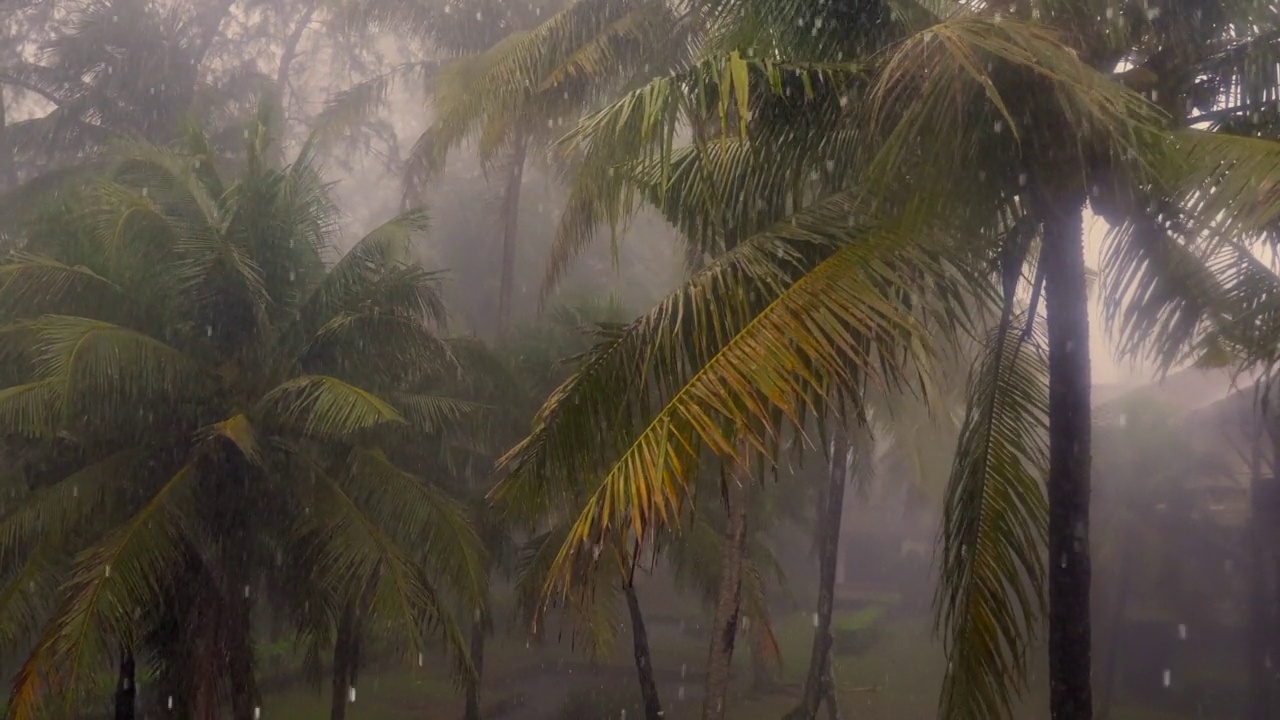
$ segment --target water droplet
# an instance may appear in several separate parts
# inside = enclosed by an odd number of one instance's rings
[[[261,715],[261,711],[260,707],[255,706],[254,711],[254,720],[260,720]]]
[[[816,612],[812,614],[812,623],[814,628],[817,628],[819,624],[818,614]]]
[[[110,577],[110,564],[106,565],[104,569],[105,571],[105,577]]]
[[[1180,640],[1186,640],[1187,636],[1187,628],[1185,624],[1178,624],[1178,636]]]
[[[1170,687],[1171,681],[1171,672],[1168,668],[1163,671],[1162,682],[1163,686],[1166,688]]]
[[[172,709],[173,707],[173,697],[171,694],[167,699],[167,709]]]
[[[356,699],[356,689],[354,686],[350,686],[349,691],[349,702],[354,703]]]

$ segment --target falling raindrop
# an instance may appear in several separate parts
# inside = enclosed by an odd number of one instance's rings
[[[110,564],[106,565],[104,569],[105,571],[105,577],[110,577]]]
[[[687,663],[683,663],[681,667],[681,679],[684,679],[686,677],[687,667]]]
[[[249,585],[245,585],[243,589],[243,594],[244,598],[248,598],[250,594],[250,589]]]
[[[817,628],[819,624],[818,614],[816,612],[812,614],[812,621],[813,627]]]
[[[418,667],[422,667],[424,663],[424,659],[423,654],[424,653],[420,652],[418,654]]]
[[[1171,672],[1168,668],[1163,671],[1162,682],[1163,686],[1166,688],[1170,687],[1171,681]]]
[[[1180,640],[1186,640],[1187,636],[1187,628],[1185,624],[1178,624],[1178,636]]]
[[[254,720],[260,720],[261,715],[261,711],[260,707],[255,706],[254,711]]]
[[[167,708],[171,710],[173,707],[173,697],[171,694],[167,699]]]
[[[677,697],[678,701],[683,701],[685,696],[685,686],[678,686],[678,693]]]
[[[356,689],[354,686],[350,686],[349,691],[349,702],[354,703],[356,699]]]

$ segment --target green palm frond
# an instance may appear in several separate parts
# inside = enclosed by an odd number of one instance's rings
[[[199,397],[210,392],[214,375],[200,363],[170,345],[131,329],[93,319],[69,316],[46,315],[31,323],[39,377],[61,381],[68,412],[100,415],[126,405],[132,410],[139,402],[174,401]]]
[[[967,415],[961,434],[944,507],[941,579],[936,599],[938,629],[942,630],[949,662],[940,700],[941,715],[950,718],[1009,718],[1015,694],[1025,689],[1027,653],[1044,608],[1044,555],[1048,518],[1047,503],[1042,485],[1048,462],[1048,376],[1043,339],[1035,330],[1028,336],[1019,331],[1021,323],[1004,323],[993,332],[986,354],[971,380]]]
[[[10,715],[20,718],[41,717],[41,709],[50,697],[56,697],[73,707],[94,677],[92,666],[111,646],[112,639],[129,647],[140,640],[136,613],[139,608],[153,607],[164,601],[164,587],[156,580],[172,576],[185,555],[183,543],[184,527],[191,512],[192,490],[199,473],[196,457],[174,474],[138,513],[96,545],[83,552],[76,560],[65,589],[63,602],[42,630],[41,636],[15,678],[9,706]]]
[[[79,315],[133,305],[133,300],[119,286],[84,266],[69,267],[51,258],[21,253],[13,256],[0,266],[0,316],[8,320],[31,319],[36,315],[53,313]]]
[[[366,283],[408,263],[413,238],[428,228],[430,220],[426,210],[415,208],[375,228],[339,259],[300,303],[300,320],[309,331],[313,332],[337,313],[347,308],[345,304],[363,290]],[[437,312],[438,300],[426,306],[433,312]]]
[[[437,627],[450,652],[456,657],[459,677],[473,672],[467,654],[467,642],[446,601],[427,579],[414,559],[348,491],[341,481],[313,464],[308,473],[318,480],[314,495],[306,498],[313,510],[296,530],[301,542],[311,547],[315,558],[313,566],[322,573],[321,582],[340,596],[354,588],[373,587],[373,615],[397,630],[397,635],[412,653],[424,652],[428,629]]]
[[[857,225],[858,204],[840,195],[799,214],[726,254],[658,307],[594,350],[575,374],[553,394],[537,418],[534,432],[501,461],[509,474],[494,492],[496,498],[519,508],[583,508],[557,561],[556,584],[571,583],[570,571],[602,537],[654,533],[676,521],[702,448],[722,457],[733,457],[740,442],[770,458],[780,422],[801,432],[815,405],[842,397],[856,405],[855,376],[873,385],[895,386],[907,379],[902,368],[927,369],[930,354],[921,319],[900,301],[947,275],[919,237],[927,228]],[[808,309],[820,305],[829,311],[817,315]],[[590,458],[608,458],[605,466],[595,464]]]
[[[63,417],[65,382],[58,378],[48,378],[0,389],[0,426],[5,433],[20,437],[47,439],[54,437]]]
[[[0,588],[0,642],[6,647],[12,647],[32,640],[56,606],[56,599],[64,569],[54,559],[54,555],[41,546],[30,550],[16,566],[4,574],[3,584]]]
[[[492,408],[485,405],[465,400],[442,396],[401,393],[394,393],[387,396],[388,402],[395,407],[408,424],[420,433],[436,434],[460,427],[466,427]]]
[[[296,429],[307,436],[338,440],[346,439],[361,431],[388,424],[402,424],[405,420],[391,405],[373,393],[329,376],[308,375],[290,379],[265,394],[259,404],[258,411],[268,422]]]
[[[371,517],[376,517],[391,536],[402,539],[403,546],[419,549],[430,576],[460,592],[465,603],[473,608],[481,602],[487,585],[482,546],[465,507],[433,485],[395,466],[380,451],[357,451],[351,461],[348,473],[342,480],[351,499],[367,509]]]
[[[51,485],[36,490],[29,495],[11,512],[0,518],[0,561],[9,564],[42,546],[51,552],[69,550],[71,540],[78,534],[112,521],[119,508],[119,489],[128,486],[146,457],[140,448],[130,447],[80,469]]]

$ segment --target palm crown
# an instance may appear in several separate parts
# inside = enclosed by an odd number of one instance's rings
[[[173,150],[133,145],[118,148],[108,177],[61,195],[0,268],[5,388],[0,394],[0,419],[13,454],[41,459],[55,446],[65,468],[27,462],[30,492],[0,523],[0,557],[11,586],[3,612],[14,633],[33,629],[39,636],[14,686],[10,711],[27,718],[50,695],[73,699],[89,680],[88,667],[121,648],[144,658],[161,637],[168,645],[160,682],[191,717],[213,717],[228,699],[238,717],[253,714],[251,608],[258,591],[273,593],[305,640],[326,643],[340,608],[364,598],[374,623],[396,625],[409,648],[418,649],[437,628],[465,671],[468,662],[452,612],[458,603],[475,604],[483,591],[479,542],[462,511],[445,490],[392,464],[399,446],[446,434],[473,407],[429,394],[457,372],[448,344],[437,333],[444,318],[433,274],[408,261],[408,240],[426,227],[422,211],[409,212],[379,227],[341,256],[334,255],[339,219],[307,149],[287,168],[270,166],[266,116],[245,131],[246,152],[233,164],[213,155],[197,131]],[[52,613],[29,612],[40,588],[58,587]]]

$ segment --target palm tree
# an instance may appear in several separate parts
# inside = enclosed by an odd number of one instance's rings
[[[943,293],[997,298],[1005,308],[991,342],[990,383],[972,392],[970,426],[953,474],[956,509],[1001,515],[1000,521],[973,525],[973,515],[952,514],[945,538],[952,559],[940,608],[952,659],[942,705],[947,713],[1001,716],[1022,684],[1026,637],[1036,626],[1047,543],[1053,716],[1089,717],[1088,527],[1089,365],[1080,212],[1089,191],[1105,200],[1160,197],[1159,203],[1125,200],[1104,266],[1112,319],[1134,348],[1154,347],[1169,364],[1184,356],[1207,325],[1244,312],[1236,276],[1203,258],[1228,256],[1264,228],[1272,206],[1250,185],[1275,170],[1276,145],[1172,128],[1159,109],[1132,91],[1106,60],[1141,40],[1156,48],[1169,37],[1137,22],[1090,32],[1068,7],[928,9],[903,3],[873,38],[851,33],[845,8],[730,2],[728,19],[766,39],[775,30],[793,42],[718,45],[689,71],[655,81],[586,120],[563,141],[584,168],[605,168],[569,206],[592,209],[565,221],[562,248],[580,247],[600,222],[625,215],[633,195],[657,205],[692,241],[736,247],[636,324],[556,395],[529,442],[512,454],[512,472],[540,476],[568,467],[605,478],[570,542],[670,521],[685,498],[681,473],[688,453],[703,445],[732,458],[735,443],[724,427],[754,420],[750,449],[767,453],[778,421],[792,422],[859,374],[899,380],[902,352],[922,348],[919,367],[928,373],[928,334],[916,313],[926,310],[945,328],[967,319],[929,303]],[[589,418],[619,418],[619,397],[632,397],[637,418],[603,430]],[[1020,294],[1032,298],[1022,326],[1013,326],[1012,301]],[[699,137],[716,108],[724,128],[718,142]],[[694,145],[672,150],[673,127],[693,127]],[[1047,356],[1048,391],[1038,387],[1032,357]],[[1049,477],[1047,515],[1038,486],[1042,470]],[[991,552],[960,553],[963,540],[979,542]],[[984,429],[976,419],[994,413],[1008,419]],[[1166,221],[1153,241],[1150,207]],[[727,312],[729,320],[713,319],[703,302]],[[568,457],[570,439],[591,460]],[[797,26],[818,40],[796,42]]]
[[[120,148],[107,175],[63,197],[27,229],[22,248],[0,265],[5,364],[21,377],[0,392],[3,432],[37,449],[60,443],[75,455],[75,467],[64,475],[37,474],[37,487],[0,522],[0,556],[9,567],[27,565],[48,554],[62,583],[53,613],[34,617],[38,634],[14,683],[9,709],[16,718],[34,717],[51,695],[75,704],[103,654],[154,664],[167,700],[185,717],[216,718],[226,702],[236,717],[251,717],[256,703],[250,613],[260,591],[277,607],[291,608],[300,638],[323,647],[353,608],[380,627],[395,626],[407,650],[420,650],[435,628],[465,674],[468,655],[451,606],[475,607],[484,589],[478,540],[460,505],[442,490],[392,463],[399,437],[439,431],[467,411],[466,403],[411,392],[433,374],[456,372],[447,344],[436,333],[443,316],[432,273],[406,261],[408,240],[426,226],[420,210],[389,221],[335,259],[336,212],[307,150],[286,168],[272,167],[266,105],[237,159],[214,155],[203,135],[193,130],[176,150],[133,144]],[[30,602],[20,581],[5,596],[10,603]],[[312,599],[303,609],[299,589]]]

